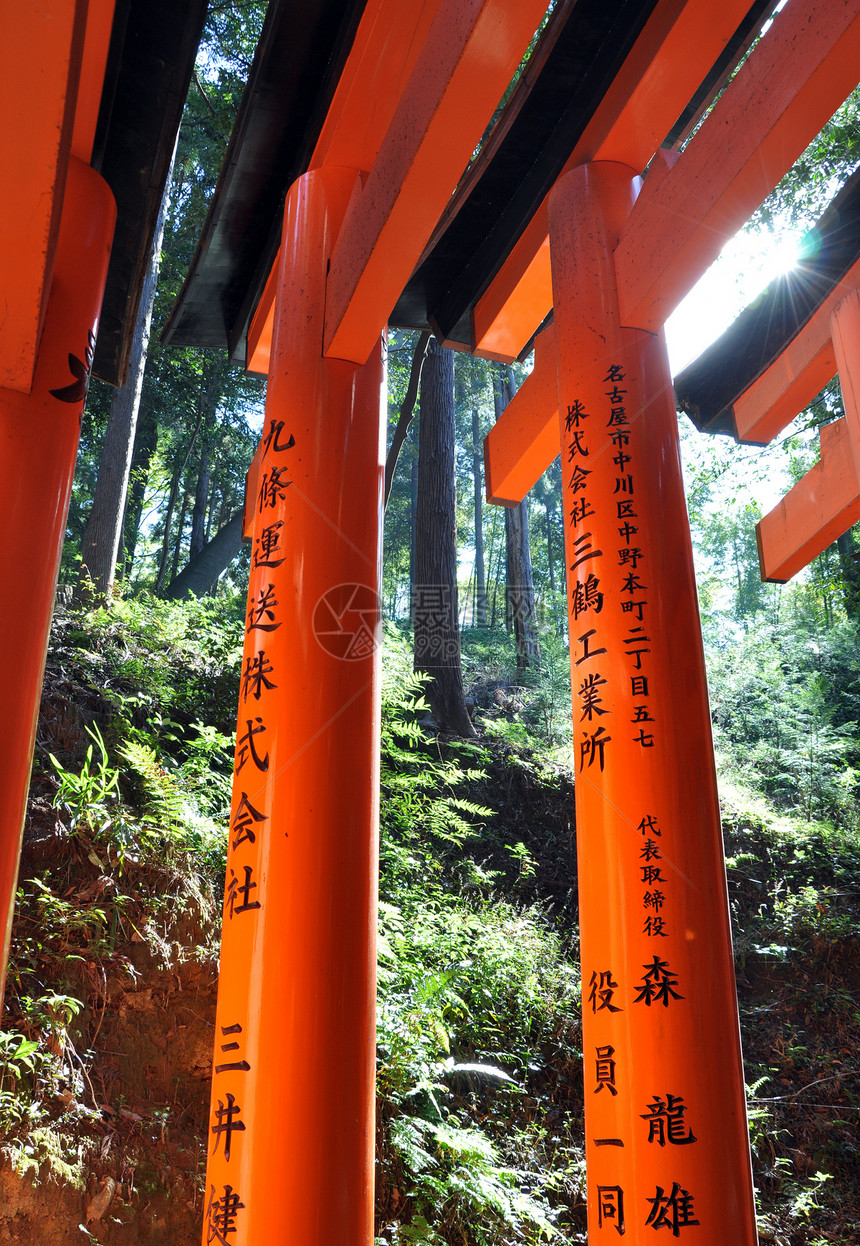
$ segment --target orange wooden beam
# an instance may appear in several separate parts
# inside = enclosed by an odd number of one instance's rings
[[[860,61],[860,0],[793,0],[777,17],[670,172],[652,191],[647,181],[617,248],[616,263],[622,319],[626,325],[656,331],[724,246],[776,184],[857,84]]]
[[[88,0],[86,30],[77,103],[71,145],[72,155],[88,164],[91,160],[112,30],[115,0]]]
[[[439,6],[441,0],[376,0],[365,8],[349,58],[342,74],[309,164],[309,170],[336,164],[367,172],[372,167]],[[249,372],[268,374],[271,349],[279,257],[278,252],[248,331],[246,367]]]
[[[487,502],[509,506],[517,506],[559,453],[558,402],[555,331],[551,326],[536,337],[534,367],[485,439],[484,449]]]
[[[68,168],[55,267],[33,385],[29,394],[0,388],[0,576],[8,604],[0,613],[0,701],[4,711],[0,721],[0,998],[2,993],[43,672],[80,430],[80,421],[106,277],[116,212],[112,195],[104,180],[85,163],[72,158]]]
[[[114,0],[29,0],[3,9],[4,66],[0,86],[0,107],[4,120],[0,157],[7,191],[0,209],[0,302],[3,330],[0,339],[0,386],[26,394],[32,386],[38,348],[49,293],[69,157],[90,162],[112,24]]]
[[[634,169],[604,161],[562,176],[550,196],[550,216],[564,494],[567,589],[574,719],[576,829],[579,882],[588,1241],[603,1246],[620,1238],[644,1246],[661,1227],[699,1246],[754,1246],[757,1241],[729,914],[703,652],[670,373],[663,336],[622,328],[615,291],[612,250],[637,189]],[[654,1118],[673,1102],[683,1123],[672,1138]],[[659,1210],[682,1192],[684,1212],[670,1222]]]
[[[831,333],[846,416],[820,429],[820,460],[756,526],[762,577],[765,581],[786,582],[860,518],[860,292],[854,290],[831,314]]]
[[[309,164],[310,170],[332,164],[368,171],[372,167],[442,0],[373,0],[365,8],[348,60],[340,79]]]
[[[824,301],[800,332],[773,363],[734,403],[734,415],[738,440],[758,444],[766,444],[793,420],[834,376],[837,370],[836,359],[831,337],[831,320],[834,309],[851,291],[860,287],[860,261],[858,261],[828,299]]]
[[[401,292],[511,78],[546,8],[544,0],[442,0],[363,190],[351,204],[332,259],[326,311],[325,355],[362,363],[367,359],[394,303]]]
[[[3,329],[0,339],[0,386],[27,394],[31,387],[56,247],[84,45],[87,0],[35,0],[3,8],[3,72],[0,78],[0,109],[4,118],[0,159],[7,190],[0,211],[0,301]]]
[[[285,207],[272,377],[266,400],[266,424],[252,496],[253,533],[216,1022],[203,1243],[223,1239],[221,1211],[234,1197],[236,1243],[296,1242],[306,1246],[365,1246],[373,1240],[375,943],[378,861],[380,651],[377,632],[384,448],[383,342],[363,368],[321,357],[327,261],[357,173],[333,166],[307,173],[291,186]]]
[[[655,11],[568,160],[566,170],[590,160],[612,160],[643,170],[743,17],[747,8],[746,0],[736,0],[716,6],[705,0],[665,0]],[[512,360],[518,356],[552,307],[547,205],[545,200],[475,309],[473,333],[476,354]]]

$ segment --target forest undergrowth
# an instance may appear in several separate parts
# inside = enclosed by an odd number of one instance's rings
[[[55,620],[38,732],[0,1054],[0,1242],[198,1243],[204,1207],[205,1138],[234,716],[240,668],[241,603],[178,604],[118,600],[104,611],[61,611]],[[423,729],[407,639],[393,626],[387,632],[384,662],[378,1036],[377,1229],[379,1246],[536,1246],[539,1241],[585,1242],[583,1104],[572,774],[565,767],[564,649],[558,638],[545,638],[543,677],[516,680],[506,633],[464,632],[464,667],[479,731],[476,741],[436,740]],[[748,636],[715,682],[715,723],[724,761],[724,825],[761,1241],[783,1246],[860,1241],[860,1178],[855,1161],[860,1110],[860,857],[846,724],[815,715],[814,698],[828,695],[827,656],[807,650],[812,672],[791,674],[804,714],[780,753],[763,714],[779,714],[766,687],[782,659],[741,661]],[[756,705],[758,734],[741,732],[738,707]],[[828,763],[803,761],[803,740]]]

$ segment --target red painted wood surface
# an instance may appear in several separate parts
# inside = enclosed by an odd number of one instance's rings
[[[51,287],[32,390],[28,395],[0,388],[0,576],[7,605],[0,615],[0,809],[0,981],[4,982],[20,849],[44,665],[80,429],[80,420],[107,271],[115,217],[113,198],[106,184],[93,170],[73,157],[70,161]]]
[[[589,164],[562,177],[549,198],[557,344],[573,701],[581,950],[589,1241],[645,1244],[661,1229],[706,1246],[752,1246],[757,1241],[727,894],[700,626],[670,373],[663,337],[621,327],[611,255],[636,195],[634,172],[621,164]]]
[[[321,356],[327,264],[357,177],[350,169],[330,168],[307,173],[292,186],[286,204],[273,353],[261,454],[248,488],[253,501],[253,538],[227,873],[208,1150],[203,1242],[210,1245],[231,1206],[235,1211],[231,1246],[293,1240],[305,1246],[366,1246],[373,1236],[376,898],[379,746],[378,580],[380,551],[384,410],[381,341],[364,367]]]

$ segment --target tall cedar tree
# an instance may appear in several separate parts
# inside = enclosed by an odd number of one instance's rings
[[[528,501],[526,497],[516,506],[505,509],[507,603],[506,616],[512,623],[515,639],[517,672],[521,673],[529,669],[537,669],[540,664],[540,653],[535,621],[535,596],[530,547]],[[497,421],[515,393],[516,385],[511,365],[500,365],[494,377],[494,396]]]
[[[102,599],[110,594],[116,572],[148,347],[173,171],[172,160],[159,212],[133,333],[127,379],[113,395],[99,466],[93,502],[81,543],[82,556],[81,575],[82,586],[90,581],[96,597]]]
[[[458,622],[453,354],[431,339],[421,378],[417,508],[415,532],[414,669],[427,675],[427,697],[438,729],[467,737],[475,734],[465,703],[462,679]]]

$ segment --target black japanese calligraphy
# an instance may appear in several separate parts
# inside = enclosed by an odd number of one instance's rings
[[[221,1051],[225,1053],[239,1051],[240,1043],[232,1036],[242,1034],[242,1026],[238,1022],[230,1025],[220,1027],[222,1036],[228,1037],[228,1041],[221,1044]],[[215,1066],[215,1073],[220,1074],[233,1071],[250,1071],[250,1065],[245,1059],[229,1061]]]
[[[618,566],[624,566],[629,565],[635,570],[639,563],[644,557],[644,551],[639,547],[623,547],[618,550],[619,557]]]
[[[269,430],[263,440],[264,452],[275,452],[280,453],[295,447],[295,439],[292,433],[286,443],[281,444],[281,437],[285,425],[285,421],[275,421],[273,418],[269,423]]]
[[[585,661],[596,657],[607,652],[605,647],[591,649],[590,644],[590,637],[597,635],[597,628],[592,628],[578,638],[578,642],[582,647],[583,652],[581,657],[577,659],[575,665],[579,665]]]
[[[583,468],[577,464],[573,469],[568,484],[568,486],[574,494],[586,488],[586,482],[585,478],[591,474],[591,471]]]
[[[601,773],[603,771],[605,762],[604,751],[607,744],[611,742],[612,737],[607,734],[603,726],[599,726],[595,732],[591,733],[586,732],[584,738],[580,743],[580,773],[586,766],[586,762],[589,769],[597,759]]]
[[[655,1093],[653,1100],[647,1106],[649,1111],[639,1117],[649,1124],[648,1143],[656,1142],[663,1148],[667,1142],[672,1145],[686,1145],[696,1142],[696,1138],[683,1118],[687,1109],[682,1096],[667,1094],[665,1098]]]
[[[604,595],[599,590],[600,579],[590,572],[584,581],[580,580],[575,580],[571,602],[571,610],[574,620],[578,619],[579,615],[590,609],[597,615],[602,612],[604,601]]]
[[[580,428],[583,420],[589,418],[589,413],[585,411],[582,401],[576,400],[572,404],[568,404],[567,411],[565,418],[565,429],[569,432],[575,428]]]
[[[275,622],[275,616],[274,609],[279,603],[275,596],[275,585],[271,583],[264,589],[260,589],[255,595],[249,608],[247,616],[248,622],[246,633],[256,630],[271,632],[282,626],[280,622]]]
[[[640,867],[643,883],[650,886],[656,883],[666,883],[659,866],[646,865]]]
[[[585,457],[589,457],[589,450],[585,445],[583,439],[585,435],[582,430],[576,430],[571,433],[571,438],[568,450],[568,462],[572,462],[576,456]]]
[[[223,1246],[230,1246],[228,1236],[237,1232],[238,1212],[244,1208],[239,1195],[229,1184],[225,1184],[220,1198],[215,1199],[216,1188],[212,1185],[206,1211],[207,1246],[215,1242],[219,1243]]]
[[[246,720],[247,729],[245,733],[237,738],[235,773],[239,773],[245,765],[249,755],[258,769],[264,772],[268,770],[269,764],[269,756],[268,751],[262,758],[258,752],[254,737],[263,733],[267,730],[261,717]]]
[[[571,573],[583,562],[590,558],[602,556],[604,551],[593,549],[591,545],[590,540],[592,534],[589,532],[583,534],[572,542],[572,551],[574,555],[574,561],[570,566]]]
[[[613,1004],[612,1000],[615,992],[618,988],[618,983],[613,980],[612,970],[604,970],[598,974],[596,970],[592,972],[589,985],[588,1001],[591,1005],[593,1014],[606,1009],[612,1013],[623,1011],[620,1007]]]
[[[603,700],[600,689],[609,682],[598,673],[592,673],[585,678],[579,689],[579,696],[581,700],[581,712],[580,722],[587,718],[590,723],[595,714],[599,716],[606,714],[607,710],[601,708]]]
[[[245,877],[244,883],[240,884],[237,876],[231,867],[230,872],[231,879],[225,890],[225,905],[228,909],[228,915],[231,920],[237,914],[262,908],[260,901],[250,899],[251,892],[258,889],[258,884],[252,880],[252,867],[245,865],[243,869]],[[241,903],[238,902],[241,896]]]
[[[643,613],[644,607],[648,605],[647,601],[631,601],[621,602],[621,611],[627,613],[636,613],[636,617],[641,621],[643,618]]]
[[[216,1123],[212,1125],[210,1131],[215,1137],[212,1155],[217,1153],[218,1147],[223,1137],[223,1152],[225,1160],[229,1161],[231,1153],[231,1139],[233,1133],[245,1131],[246,1126],[239,1118],[242,1108],[236,1104],[234,1095],[228,1092],[226,1096],[227,1104],[219,1099],[218,1106],[215,1110]]]
[[[614,1097],[618,1093],[615,1083],[615,1077],[616,1063],[613,1058],[616,1050],[610,1045],[596,1046],[595,1071],[596,1079],[595,1094],[605,1089]]]
[[[50,395],[63,402],[73,404],[83,402],[86,396],[93,362],[96,339],[94,333],[89,329],[87,337],[87,345],[84,352],[85,356],[83,361],[72,353],[68,353],[67,359],[69,370],[74,380],[69,384],[49,391]]]
[[[655,955],[652,962],[644,966],[645,972],[642,983],[637,984],[638,993],[634,999],[634,1003],[644,1003],[649,1007],[654,1003],[662,1003],[664,1007],[668,1007],[671,1000],[680,1000],[686,998],[675,989],[678,984],[677,975],[669,968],[668,963]]]
[[[653,916],[649,915],[646,919],[643,928],[643,935],[654,937],[668,937],[668,932],[665,928],[665,922],[663,916]]]
[[[272,690],[278,686],[267,677],[274,672],[274,668],[263,650],[257,653],[246,657],[242,678],[243,701],[247,700],[249,694],[259,701],[263,688]]]
[[[569,513],[570,524],[576,525],[581,522],[586,518],[595,515],[595,511],[589,504],[586,498],[574,499],[573,505]]]
[[[681,1228],[701,1224],[698,1220],[693,1218],[693,1198],[687,1190],[681,1188],[677,1182],[673,1182],[672,1188],[669,1194],[665,1194],[664,1189],[658,1185],[654,1197],[646,1199],[652,1205],[652,1209],[645,1223],[655,1229],[663,1227],[669,1228],[674,1236],[679,1236]]]
[[[294,483],[286,478],[288,469],[286,466],[272,466],[269,471],[264,474],[261,482],[259,500],[259,510],[261,515],[266,508],[274,508],[280,502],[286,500],[286,490]]]
[[[655,835],[659,837],[662,833],[657,824],[657,818],[653,815],[645,814],[637,827],[637,828],[643,836],[648,835]],[[635,690],[633,695],[647,695],[647,680],[646,683],[646,691],[640,694],[636,694]]]
[[[259,536],[254,539],[253,567],[278,567],[285,561],[284,557],[275,558],[274,555],[282,552],[280,543],[281,531],[284,526],[284,520],[279,520],[264,528]]]
[[[254,823],[260,823],[268,820],[268,816],[261,813],[251,805],[246,792],[242,791],[239,803],[233,816],[230,829],[233,835],[232,846],[235,851],[244,842],[256,843],[256,833],[253,828]]]
[[[623,1189],[619,1186],[597,1186],[598,1206],[598,1226],[603,1228],[604,1224],[615,1228],[619,1235],[624,1235],[625,1230]]]

